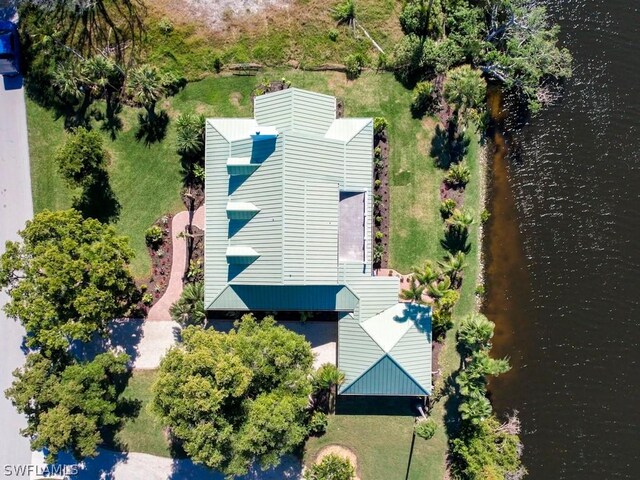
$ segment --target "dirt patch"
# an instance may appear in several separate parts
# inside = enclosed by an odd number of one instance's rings
[[[440,186],[440,199],[443,201],[449,199],[453,199],[456,203],[457,207],[460,208],[464,205],[464,188],[455,188],[449,184],[447,182],[443,181]]]
[[[236,107],[240,107],[240,103],[243,97],[243,95],[239,92],[234,92],[230,93],[229,98],[230,103]]]
[[[344,458],[348,459],[353,466],[356,471],[356,475],[355,480],[360,480],[358,473],[358,468],[357,457],[353,451],[346,447],[339,445],[330,445],[321,449],[316,456],[315,463],[319,463],[322,459],[328,455],[333,454],[337,455]]]
[[[281,8],[286,8],[290,5],[290,1],[286,0],[187,0],[183,1],[190,7],[193,15],[200,18],[204,22],[212,29],[219,28],[227,24],[235,17],[258,13],[268,9]]]

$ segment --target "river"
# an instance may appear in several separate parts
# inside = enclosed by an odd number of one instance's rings
[[[640,267],[640,0],[557,0],[545,2],[554,21],[561,25],[561,41],[574,55],[574,77],[568,81],[561,101],[520,126],[509,117],[504,122],[510,140],[505,147],[497,137],[499,150],[493,161],[489,205],[492,216],[488,224],[485,242],[487,295],[483,311],[496,323],[493,355],[511,357],[512,371],[489,384],[493,403],[499,414],[518,409],[523,426],[524,460],[532,479],[640,479]]]

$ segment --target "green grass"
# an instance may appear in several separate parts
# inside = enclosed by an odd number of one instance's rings
[[[347,55],[358,52],[368,57],[371,65],[375,66],[378,53],[360,30],[353,32],[345,26],[338,26],[331,16],[331,8],[339,1],[313,0],[293,0],[287,9],[274,9],[254,15],[230,16],[226,23],[228,28],[214,31],[183,9],[176,7],[175,2],[159,1],[148,2],[147,33],[145,44],[145,55],[148,61],[184,76],[191,80],[200,78],[213,71],[214,58],[220,58],[224,64],[256,62],[269,66],[281,66],[293,61],[306,68],[331,63],[343,64]],[[357,19],[389,55],[402,34],[397,17],[402,6],[396,0],[358,0],[357,5]],[[174,29],[169,33],[163,32],[159,26],[161,19],[170,19]],[[338,35],[334,42],[329,35],[330,30],[338,31]]]
[[[115,225],[118,232],[129,237],[135,254],[131,267],[135,278],[147,278],[151,265],[144,241],[144,231],[157,219],[164,214],[177,212],[183,208],[180,198],[181,178],[179,160],[173,149],[175,133],[170,127],[165,141],[148,147],[134,138],[137,127],[136,111],[125,108],[122,117],[125,126],[114,142],[105,134],[105,145],[110,153],[109,175],[111,185],[121,206],[120,218]],[[67,186],[59,174],[53,157],[56,149],[63,143],[65,136],[62,119],[55,119],[52,113],[27,99],[27,108],[34,207],[36,213],[45,209],[60,209],[69,208],[75,191]]]
[[[119,219],[115,225],[118,232],[129,237],[135,254],[131,267],[135,277],[144,280],[149,275],[151,266],[144,239],[144,231],[163,214],[176,213],[184,208],[180,199],[180,191],[182,187],[179,158],[175,151],[175,132],[173,122],[170,122],[165,140],[148,146],[135,138],[138,123],[137,110],[125,107],[122,114],[123,128],[114,141],[104,133],[105,145],[111,156],[109,171],[111,185],[122,208]],[[67,186],[59,174],[53,158],[56,149],[64,142],[65,136],[62,119],[56,119],[51,111],[45,109],[28,99],[27,106],[33,197],[35,212],[45,210],[70,208],[75,191]],[[242,116],[250,115],[249,95],[257,79],[249,77],[222,77],[216,79],[215,84],[199,83],[191,84],[177,95],[164,101],[161,106],[174,118],[181,112],[194,110],[209,116]],[[99,129],[97,122],[93,127]]]
[[[139,400],[141,404],[139,415],[134,419],[127,421],[122,429],[116,434],[116,442],[128,451],[142,452],[165,457],[170,457],[169,443],[165,437],[162,426],[159,420],[151,410],[152,387],[157,375],[157,371],[135,371],[124,393],[125,397],[132,399]]]
[[[444,454],[447,443],[445,431],[441,426],[433,438],[427,441],[416,436],[412,451],[413,432],[415,411],[409,408],[408,399],[375,398],[363,399],[338,399],[338,410],[343,403],[351,404],[350,413],[337,414],[330,416],[327,432],[319,437],[313,437],[308,440],[305,447],[304,459],[307,464],[312,463],[323,448],[329,445],[340,445],[348,448],[354,452],[357,458],[359,478],[375,480],[404,479],[408,470],[408,480],[442,480],[444,472]],[[370,414],[356,414],[364,409],[375,410]]]

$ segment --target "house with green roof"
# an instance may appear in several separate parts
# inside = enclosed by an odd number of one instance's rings
[[[399,279],[392,276],[374,276],[372,268],[372,248],[373,118],[336,118],[336,99],[332,96],[292,88],[255,97],[253,118],[214,118],[206,120],[205,295],[205,305],[212,319],[226,312],[313,312],[338,323],[337,365],[347,377],[339,393],[345,395],[380,395],[425,396],[431,393],[431,310],[426,306],[398,302]]]

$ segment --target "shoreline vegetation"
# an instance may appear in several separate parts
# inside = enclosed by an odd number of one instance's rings
[[[488,85],[510,93],[530,113],[554,101],[559,81],[570,76],[570,54],[557,46],[557,28],[548,24],[545,9],[521,0],[498,0],[489,7],[465,0],[410,0],[405,3],[371,0],[338,0],[328,7],[323,0],[294,1],[291,11],[271,10],[258,22],[261,14],[221,18],[234,38],[211,47],[212,34],[200,20],[185,16],[185,5],[172,11],[169,1],[146,7],[137,0],[123,0],[130,9],[121,20],[115,2],[99,0],[104,9],[81,19],[62,10],[56,17],[36,2],[25,2],[20,11],[28,72],[26,84],[34,204],[36,211],[97,204],[90,184],[66,184],[51,157],[83,128],[96,133],[106,150],[98,172],[118,210],[106,218],[119,234],[131,237],[132,276],[147,281],[151,264],[144,235],[158,218],[182,209],[182,195],[203,170],[197,160],[181,154],[176,124],[187,117],[250,117],[252,95],[259,83],[277,81],[339,97],[348,117],[385,117],[388,137],[388,267],[412,276],[410,288],[402,293],[408,300],[433,304],[434,338],[438,337],[439,372],[428,412],[436,431],[425,423],[407,401],[338,399],[337,413],[327,415],[324,435],[309,435],[301,454],[307,465],[315,461],[319,451],[330,445],[343,445],[357,456],[359,477],[369,480],[392,478],[401,470],[410,480],[439,479],[449,475],[467,480],[519,479],[527,473],[520,463],[519,423],[516,416],[499,423],[487,398],[486,378],[507,371],[508,361],[489,357],[494,324],[479,314],[484,280],[483,239],[490,157],[486,134],[490,123],[486,106]],[[126,394],[143,412],[122,420],[118,448],[164,455],[175,452],[150,407],[155,373],[147,372],[138,380],[135,371]],[[85,169],[90,160],[70,158],[68,168]],[[80,23],[87,35],[73,35]],[[369,35],[364,36],[356,26],[365,25]],[[201,144],[197,128],[194,142]],[[112,45],[112,34],[121,41]],[[369,36],[382,48],[375,48]]]

